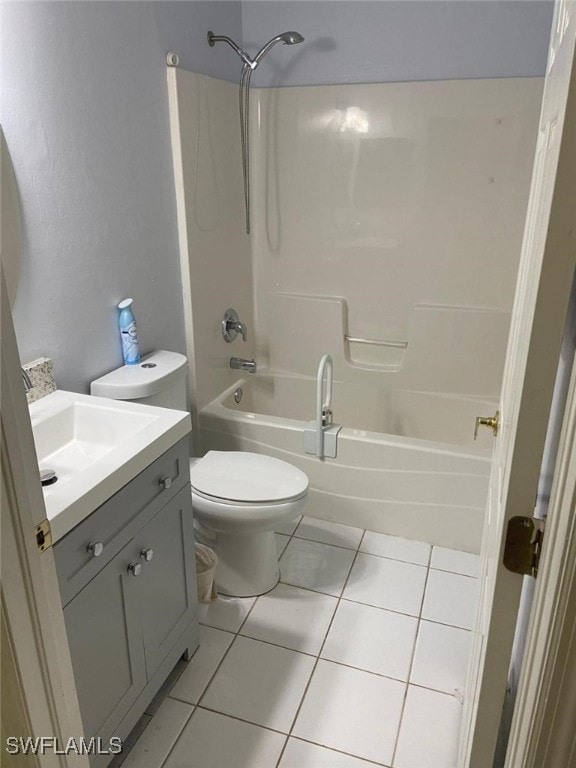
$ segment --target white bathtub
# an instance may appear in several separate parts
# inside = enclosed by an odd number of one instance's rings
[[[472,440],[475,415],[494,411],[493,403],[451,396],[363,388],[361,398],[352,386],[335,382],[332,403],[335,421],[341,425],[336,459],[321,459],[303,452],[303,431],[305,423],[313,419],[315,411],[315,380],[300,377],[257,375],[242,379],[199,413],[200,434],[195,443],[201,454],[209,450],[249,450],[285,459],[305,471],[311,480],[309,515],[351,525],[473,552],[479,552],[490,465],[490,442],[478,447]],[[236,387],[242,387],[243,396],[239,405],[234,400]]]

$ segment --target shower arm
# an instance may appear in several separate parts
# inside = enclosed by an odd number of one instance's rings
[[[252,70],[256,68],[258,64],[257,60],[252,60],[249,55],[236,44],[230,37],[223,35],[215,35],[211,30],[207,34],[208,43],[212,48],[216,42],[225,42],[234,50],[244,63],[246,65]]]

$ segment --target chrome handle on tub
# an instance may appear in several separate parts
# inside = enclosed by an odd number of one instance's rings
[[[105,545],[101,542],[92,542],[87,545],[87,552],[93,555],[93,557],[99,557],[102,553]]]
[[[169,489],[171,486],[172,482],[172,478],[168,476],[164,477],[159,478],[159,484],[163,486],[164,489]]]

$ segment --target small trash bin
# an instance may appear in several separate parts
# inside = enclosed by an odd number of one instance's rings
[[[198,602],[206,605],[203,614],[207,610],[207,604],[214,602],[217,597],[217,591],[214,579],[217,562],[217,557],[214,551],[203,544],[195,543],[195,550]]]

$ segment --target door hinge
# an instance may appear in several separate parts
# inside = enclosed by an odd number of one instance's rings
[[[38,551],[43,552],[52,547],[52,536],[49,521],[46,519],[36,526],[35,532]]]
[[[544,521],[528,517],[517,516],[511,518],[508,523],[504,550],[503,563],[506,568],[514,573],[537,577],[544,534]]]

